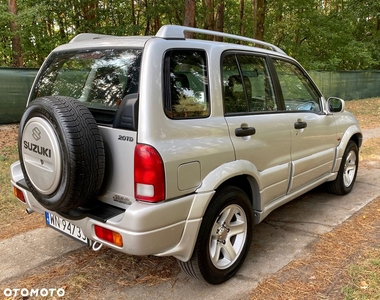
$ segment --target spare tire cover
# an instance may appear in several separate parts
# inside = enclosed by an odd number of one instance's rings
[[[24,113],[20,124],[18,145],[20,161],[26,183],[33,195],[41,205],[50,210],[65,212],[90,203],[98,193],[103,180],[105,167],[105,152],[102,137],[96,122],[90,111],[81,103],[75,99],[63,96],[51,96],[38,98],[31,102]]]

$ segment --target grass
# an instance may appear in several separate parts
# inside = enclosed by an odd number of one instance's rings
[[[345,297],[345,300],[371,300],[380,299],[380,249],[376,248],[363,255],[360,260],[360,263],[353,265],[349,268],[350,283],[345,286],[342,291]]]
[[[346,102],[346,109],[353,113],[357,118],[361,128],[364,129],[371,129],[380,127],[380,98],[371,98],[368,99],[349,101]],[[367,138],[364,136],[365,141],[362,146],[360,150],[360,159],[362,167],[371,167],[372,162],[380,161],[380,138]]]
[[[378,217],[380,210],[380,196],[349,219],[329,232],[323,235],[311,245],[308,252],[300,257],[295,259],[281,270],[261,283],[252,291],[250,300],[269,299],[273,300],[288,299],[297,300],[306,299],[310,300],[337,299],[354,300],[352,299],[371,300],[380,299],[378,280],[380,279],[379,256],[380,247],[379,240],[379,233],[380,221]],[[357,291],[367,293],[365,297],[357,297]],[[368,285],[367,289],[360,288]],[[364,252],[367,248],[371,251]]]
[[[16,278],[5,283],[4,286],[16,286],[28,289],[42,288],[46,286],[65,289],[65,299],[97,299],[99,295],[103,296],[104,287],[110,288],[117,294],[120,290],[138,285],[153,286],[166,282],[170,285],[174,285],[177,279],[179,268],[175,259],[171,257],[159,257],[147,256],[141,257],[128,255],[123,253],[117,252],[109,248],[103,247],[100,251],[96,252],[86,248],[79,249],[55,260],[44,266],[40,269],[29,272],[22,278]],[[0,291],[2,291],[1,283],[0,285]],[[46,299],[41,297],[37,299]]]
[[[11,221],[10,215],[16,208],[20,207],[14,199],[13,192],[11,188],[10,181],[9,171],[11,163],[12,163],[18,159],[16,141],[17,141],[14,132],[15,127],[11,129],[0,131],[1,136],[0,147],[0,200],[1,204],[0,209],[0,218],[2,221],[9,222]]]
[[[371,128],[380,127],[380,98],[370,98],[367,99],[347,101],[345,107],[356,116],[362,129],[369,129]]]
[[[25,212],[25,206],[15,199],[12,187],[10,183],[10,165],[18,159],[17,142],[17,128],[14,126],[6,127],[2,126],[0,129],[0,229],[1,227],[0,236],[0,240],[13,236],[19,233],[44,226],[44,216],[35,214],[28,216]]]
[[[15,209],[20,206],[14,200],[14,198],[10,183],[9,170],[11,163],[17,159],[17,146],[7,147],[0,149],[0,197],[2,205],[0,207],[0,218],[6,221],[10,221],[9,214]]]

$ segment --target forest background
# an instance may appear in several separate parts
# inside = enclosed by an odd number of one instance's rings
[[[294,57],[308,70],[380,70],[380,0],[200,0],[102,0],[2,0],[0,4],[0,67],[19,67],[38,68],[52,49],[58,45],[67,42],[77,34],[87,32],[116,35],[154,35],[163,24],[176,24],[227,32],[263,40],[277,45],[290,55]]]

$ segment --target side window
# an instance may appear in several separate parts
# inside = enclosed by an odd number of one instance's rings
[[[175,119],[208,117],[210,114],[210,106],[208,94],[207,62],[205,52],[201,50],[170,50],[165,54],[164,73],[164,107],[166,115],[171,118]]]
[[[274,60],[274,64],[280,83],[285,104],[286,110],[291,110],[295,111],[304,110],[317,112],[321,111],[319,100],[319,96],[317,92],[314,88],[312,84],[299,67],[295,65],[285,61],[279,60]]]
[[[251,55],[241,54],[224,56],[222,69],[223,75],[224,100],[225,104],[225,113],[254,112],[272,111],[277,109],[276,101],[275,101],[272,83],[269,74],[265,58]]]
[[[248,110],[247,102],[242,80],[238,65],[238,63],[235,55],[226,55],[223,60],[222,70],[224,94],[224,99],[225,113],[232,113],[247,112]]]

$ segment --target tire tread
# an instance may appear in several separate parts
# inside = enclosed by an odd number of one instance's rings
[[[57,135],[62,147],[65,148],[65,154],[67,161],[63,161],[64,176],[68,176],[64,180],[67,184],[63,191],[60,191],[60,195],[54,195],[44,196],[39,194],[34,188],[24,172],[26,181],[33,194],[39,202],[49,209],[62,211],[66,211],[88,204],[97,194],[102,184],[105,171],[105,153],[103,140],[96,122],[88,108],[75,99],[64,96],[49,96],[39,98],[31,102],[27,110],[30,118],[34,116],[42,116],[50,122]],[[20,133],[22,133],[22,126],[26,124],[28,116],[20,123]]]

